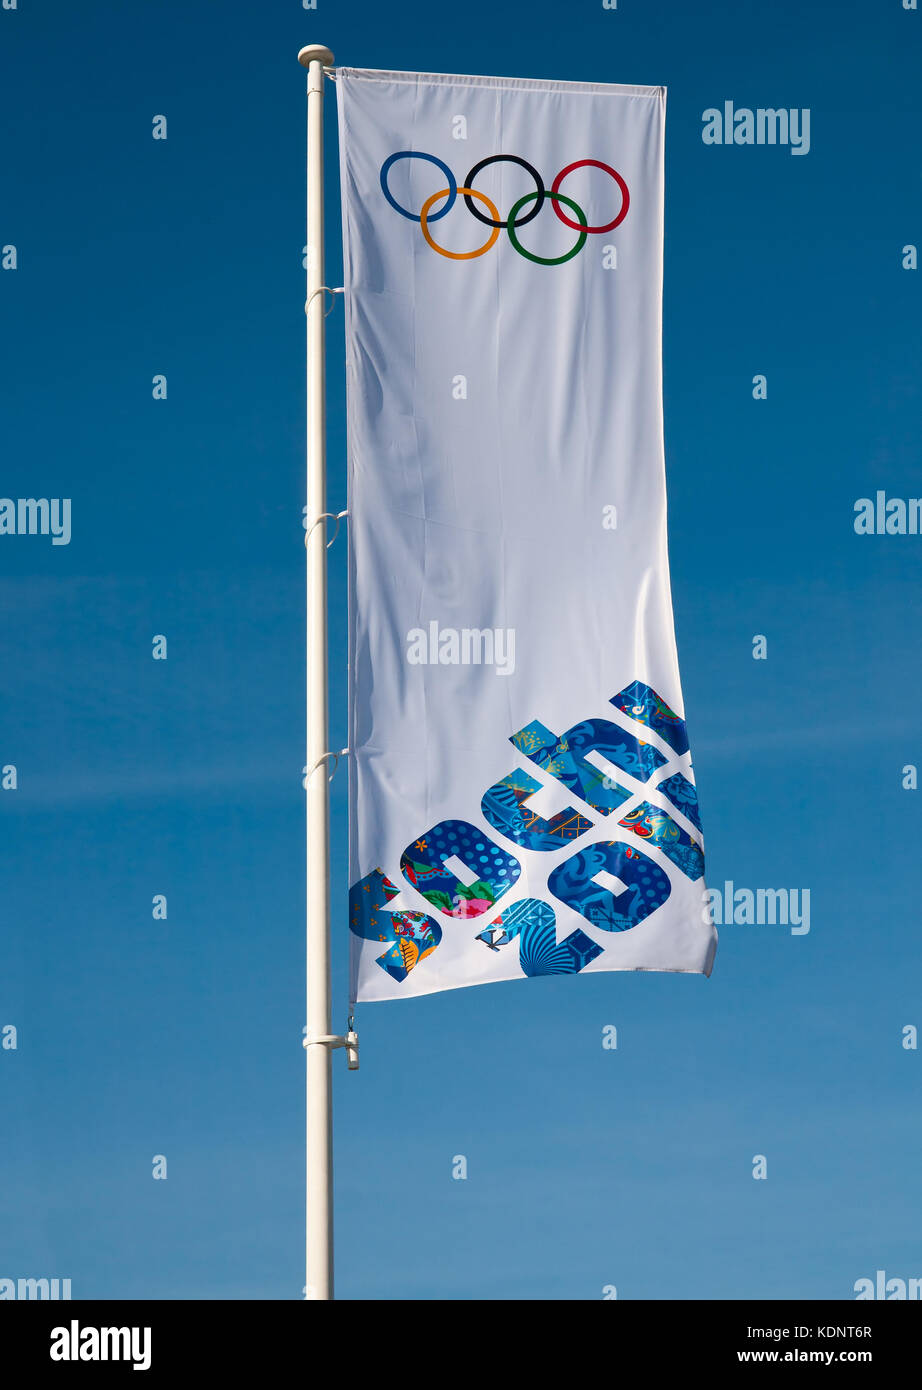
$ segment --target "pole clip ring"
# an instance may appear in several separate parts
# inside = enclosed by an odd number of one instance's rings
[[[331,519],[336,523],[332,538],[327,541],[326,549],[331,548],[338,536],[340,522],[343,518],[348,516],[348,509],[344,509],[338,513],[324,512],[316,516],[305,529],[305,546],[307,546],[314,528],[324,520]]]
[[[348,754],[350,748],[346,747],[338,751],[330,751],[318,757],[310,767],[305,766],[302,776],[303,784],[306,791],[311,778],[316,770],[329,759],[333,759],[334,765],[328,780],[332,782],[338,767],[338,762],[340,758]]]
[[[348,1071],[359,1070],[359,1042],[358,1035],[354,1029],[350,1029],[345,1036],[326,1034],[313,1034],[309,1031],[304,1032],[303,1045],[306,1049],[313,1045],[322,1045],[328,1047],[331,1051],[341,1047],[346,1049]]]
[[[344,294],[344,287],[331,287],[324,285],[316,288],[309,295],[305,303],[305,315],[309,312],[310,306],[312,301],[316,295],[324,293],[329,293],[331,297],[331,301],[329,307],[324,310],[324,318],[328,317],[335,306],[335,295]]]

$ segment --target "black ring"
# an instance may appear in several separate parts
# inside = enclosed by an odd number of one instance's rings
[[[476,177],[485,167],[497,162],[512,162],[526,170],[535,181],[537,192],[535,208],[512,225],[517,228],[525,225],[536,217],[543,206],[546,192],[544,183],[538,171],[524,159],[517,156],[505,155],[489,156],[482,160],[471,169],[464,182],[465,187],[471,188]],[[468,209],[476,219],[493,228],[505,228],[509,219],[496,221],[476,209],[471,194],[463,194]]]

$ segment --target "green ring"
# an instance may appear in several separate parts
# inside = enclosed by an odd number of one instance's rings
[[[539,191],[528,193],[516,202],[510,212],[506,226],[510,241],[519,254],[532,262],[543,265],[558,265],[570,260],[582,249],[587,237],[587,231],[581,231],[573,248],[563,255],[555,258],[543,258],[528,251],[519,242],[515,232],[514,224],[517,213],[526,204],[539,198]],[[565,204],[575,213],[582,227],[588,227],[586,215],[576,202],[564,195],[546,189],[543,196]]]

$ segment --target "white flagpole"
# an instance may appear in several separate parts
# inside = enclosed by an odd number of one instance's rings
[[[329,874],[327,603],[325,500],[325,317],[323,215],[323,97],[324,67],[333,66],[333,54],[325,46],[311,45],[300,50],[299,61],[307,70],[307,440],[306,583],[307,587],[306,670],[307,769],[306,1002],[306,1299],[323,1300],[333,1299],[331,1045]]]

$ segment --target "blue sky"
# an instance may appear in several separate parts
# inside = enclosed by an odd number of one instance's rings
[[[94,3],[21,3],[0,13],[0,244],[17,246],[18,269],[0,272],[0,494],[73,498],[73,538],[0,537],[0,763],[18,766],[19,789],[0,793],[0,1025],[17,1025],[18,1050],[0,1052],[0,1277],[71,1277],[75,1297],[299,1298],[303,1279],[303,320],[304,86],[297,49],[319,40],[346,65],[667,85],[665,412],[673,596],[684,694],[707,839],[709,884],[811,890],[811,932],[798,938],[781,926],[724,926],[713,978],[627,974],[527,981],[360,1008],[361,1071],[335,1057],[338,1295],[363,1299],[578,1298],[708,1298],[849,1297],[863,1275],[922,1276],[920,1053],[902,1048],[902,1027],[922,1024],[918,792],[902,789],[901,768],[920,761],[919,536],[856,536],[856,498],[920,496],[919,273],[902,269],[902,247],[922,241],[919,78],[922,13],[880,3],[681,4],[676,0],[524,7],[279,3]],[[701,112],[724,104],[811,109],[811,149],[705,146]],[[334,780],[334,1026],[346,1022],[346,783]],[[342,317],[329,319],[329,500],[345,506]],[[332,742],[345,743],[345,546],[331,550]],[[328,279],[340,271],[334,100],[328,89]],[[168,921],[151,920],[153,894],[168,895]],[[151,661],[155,633],[168,635],[169,660]],[[153,374],[167,374],[168,401],[151,400]],[[168,1181],[151,1180],[152,1155],[167,1155]],[[451,1180],[453,1155],[468,1157],[468,1180]],[[154,115],[168,116],[168,140],[150,138]],[[768,660],[752,660],[753,635],[768,637]],[[767,1156],[768,1180],[752,1180],[753,1155]],[[752,400],[754,374],[767,375],[768,399]],[[618,1051],[601,1048],[606,1024],[618,1026]]]

